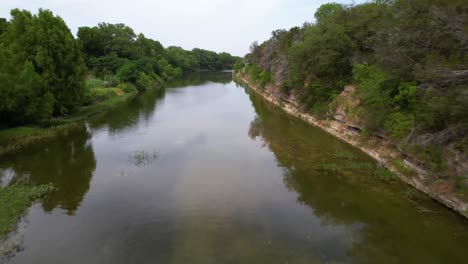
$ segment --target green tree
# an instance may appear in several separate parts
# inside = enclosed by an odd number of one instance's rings
[[[80,41],[86,54],[91,57],[95,57],[104,56],[112,54],[116,54],[118,57],[132,59],[136,59],[138,55],[134,44],[136,40],[136,35],[133,30],[133,29],[121,23],[116,24],[104,23],[99,23],[98,26],[92,27],[80,27],[77,34]],[[145,40],[140,40],[140,44]]]
[[[41,78],[35,71],[31,61],[24,61],[18,56],[0,43],[0,123],[12,125],[27,123],[45,119],[51,116],[53,108],[53,97],[51,93],[44,90],[41,86]]]
[[[33,15],[28,11],[21,11],[17,9],[11,11],[12,18],[6,30],[1,37],[3,43],[5,47],[18,56],[18,61],[22,65],[29,61],[34,66],[34,70],[40,77],[41,94],[45,96],[53,95],[54,114],[57,115],[68,113],[80,104],[83,95],[85,67],[81,51],[78,44],[63,20],[49,11],[40,9],[37,15]]]

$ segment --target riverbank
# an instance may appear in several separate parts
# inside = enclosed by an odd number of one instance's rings
[[[451,209],[458,213],[466,219],[468,219],[468,202],[466,196],[454,192],[447,188],[447,183],[442,180],[433,180],[430,173],[420,166],[411,161],[411,158],[403,154],[390,142],[380,137],[374,136],[369,136],[364,141],[359,131],[353,126],[337,119],[329,120],[331,119],[322,120],[318,119],[312,115],[301,110],[299,105],[294,98],[282,98],[276,91],[280,90],[272,85],[267,85],[264,89],[260,89],[258,85],[255,84],[246,76],[238,72],[234,74],[234,79],[243,83],[249,88],[261,96],[267,101],[279,107],[287,113],[303,120],[310,124],[318,127],[338,138],[358,148],[379,162],[379,164],[395,174],[398,178]]]
[[[37,126],[29,126],[17,127],[0,130],[0,156],[14,153],[34,144],[48,141],[60,136],[64,136],[84,125],[80,122],[94,115],[107,112],[135,97],[139,92],[135,89],[129,89],[125,92],[117,88],[103,88],[113,92],[113,95],[92,105],[81,107],[78,111],[71,115],[66,117],[55,118],[44,122],[43,127]],[[55,187],[52,185],[45,185],[33,186],[21,184],[8,185],[0,188],[0,227],[0,238],[12,231],[15,227],[18,221],[30,205],[36,200],[46,196]]]
[[[120,92],[115,95],[100,102],[92,105],[82,107],[76,112],[70,116],[51,119],[38,126],[23,126],[0,130],[0,156],[10,153],[18,151],[28,146],[39,142],[43,142],[52,139],[57,136],[65,135],[76,127],[78,122],[97,114],[104,113],[126,102],[138,94],[138,91],[136,89],[126,92]]]
[[[0,238],[4,236],[8,233],[13,230],[17,223],[19,219],[30,205],[34,201],[43,197],[53,189],[52,185],[27,186],[21,185],[12,185],[4,188],[0,188]]]

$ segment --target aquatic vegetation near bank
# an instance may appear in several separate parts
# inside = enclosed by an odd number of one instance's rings
[[[374,166],[374,165],[368,162],[348,162],[344,164],[330,163],[325,163],[318,165],[317,169],[324,171],[327,173],[329,172],[335,175],[342,172],[346,170],[351,170],[356,171],[367,172],[371,173],[380,180],[387,182],[394,180],[396,178],[395,174],[383,167],[378,166]]]
[[[354,156],[351,152],[345,151],[337,151],[334,155],[336,158],[350,160],[354,158]]]
[[[20,127],[12,129],[6,130],[0,132],[0,156],[9,153],[17,151],[25,147],[35,143],[42,142],[52,139],[57,136],[64,136],[83,125],[75,122],[70,124],[60,125],[47,128],[24,127]]]
[[[129,157],[129,161],[133,164],[138,167],[148,165],[152,163],[158,159],[159,157],[159,153],[155,151],[154,151],[150,153],[143,150],[139,151],[134,151]]]
[[[388,170],[382,167],[377,167],[374,172],[374,176],[375,176],[379,179],[383,181],[384,181],[388,182],[396,179],[396,175]]]
[[[46,184],[48,185],[33,186],[13,185],[1,188],[0,189],[0,236],[4,235],[11,231],[17,224],[18,220],[30,205],[34,201],[38,199],[43,197],[55,188],[50,184]]]

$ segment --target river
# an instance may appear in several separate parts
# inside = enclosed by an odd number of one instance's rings
[[[24,182],[31,184],[53,183],[57,189],[48,198],[33,205],[7,242],[14,250],[0,258],[3,263],[301,263],[462,263],[468,260],[468,224],[450,211],[397,181],[380,179],[374,175],[375,162],[359,150],[316,128],[288,116],[278,109],[266,103],[251,91],[233,82],[231,72],[218,73],[194,73],[172,83],[164,90],[147,92],[107,114],[97,116],[69,135],[41,145],[36,145],[16,154],[0,159],[0,183]]]

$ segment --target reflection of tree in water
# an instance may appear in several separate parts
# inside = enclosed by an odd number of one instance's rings
[[[197,72],[193,72],[185,73],[182,77],[175,80],[170,81],[166,86],[168,88],[180,87],[181,88],[188,86],[202,85],[207,82],[212,82],[217,83],[226,84],[232,81],[232,72],[228,71],[199,71]]]
[[[159,90],[151,90],[138,95],[128,102],[115,108],[113,110],[97,116],[89,120],[89,124],[91,128],[95,128],[108,127],[112,133],[116,133],[132,127],[143,119],[148,122],[152,117],[157,106],[157,101],[163,99],[165,94],[164,88]]]
[[[406,187],[398,183],[386,184],[372,177],[371,172],[348,169],[339,169],[336,174],[327,174],[319,168],[321,164],[335,164],[340,168],[350,160],[338,157],[337,152],[345,151],[353,154],[357,161],[374,162],[360,152],[327,134],[302,122],[294,120],[249,91],[251,100],[257,115],[251,123],[248,133],[251,138],[260,138],[276,157],[277,162],[284,170],[284,182],[287,187],[297,193],[299,202],[310,207],[315,215],[328,225],[345,225],[357,232],[352,245],[348,250],[349,255],[355,262],[394,262],[407,261],[411,263],[429,259],[435,262],[458,262],[464,258],[463,245],[468,245],[467,228],[460,220],[426,199],[417,201],[440,214],[425,214],[418,212],[404,194]],[[460,234],[456,238],[451,234]]]
[[[79,206],[89,189],[91,179],[96,166],[96,162],[91,143],[89,142],[90,134],[84,125],[65,136],[43,144],[39,144],[26,150],[7,158],[2,164],[13,164],[11,168],[15,173],[14,182],[24,181],[28,184],[45,184],[52,183],[56,189],[42,202],[43,207],[46,211],[50,211],[57,207],[65,209],[69,214],[73,214]]]
[[[136,96],[135,98],[111,111],[93,118],[89,123],[92,128],[99,128],[105,126],[107,126],[112,133],[118,133],[118,132],[132,127],[143,120],[148,123],[152,118],[158,105],[158,101],[162,101],[164,99],[166,88],[183,88],[187,86],[200,85],[207,82],[223,83],[224,84],[229,83],[232,79],[232,72],[194,72],[185,74],[181,77],[168,83],[164,88],[156,90],[150,90]]]

